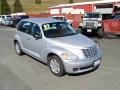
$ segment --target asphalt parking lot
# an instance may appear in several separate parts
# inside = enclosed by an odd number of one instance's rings
[[[13,44],[13,37],[16,29],[7,27],[1,26],[0,27],[0,90],[120,90],[120,38],[116,38],[106,39],[108,38],[101,39],[99,40],[101,48],[103,51],[103,58],[101,64],[101,66],[96,70],[92,72],[84,74],[72,75],[70,75],[66,74],[65,76],[61,77],[54,76],[50,71],[48,67],[45,65],[26,55],[22,56],[20,56],[16,55]],[[95,38],[96,40],[98,39],[96,38]]]

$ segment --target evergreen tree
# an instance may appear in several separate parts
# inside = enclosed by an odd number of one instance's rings
[[[72,3],[74,3],[74,0],[69,0],[70,5]]]
[[[14,11],[15,13],[19,12],[23,12],[23,9],[21,4],[19,0],[15,0],[14,7]]]
[[[41,4],[41,0],[35,0],[35,4]]]
[[[7,0],[1,0],[1,14],[5,14],[6,15],[11,13],[11,10],[9,4],[8,5]]]
[[[1,0],[0,1],[0,15],[1,13]]]

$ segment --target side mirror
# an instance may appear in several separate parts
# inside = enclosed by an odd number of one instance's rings
[[[42,34],[34,34],[33,37],[37,40],[42,38]]]

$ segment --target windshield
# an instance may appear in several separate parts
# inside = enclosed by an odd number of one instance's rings
[[[86,13],[84,16],[84,18],[100,18],[100,14],[98,13]]]
[[[48,38],[61,37],[73,35],[77,34],[77,33],[68,23],[64,22],[57,22],[53,23],[47,23],[42,25],[42,28],[45,36]]]

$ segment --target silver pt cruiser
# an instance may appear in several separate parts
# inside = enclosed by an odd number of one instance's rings
[[[14,42],[16,53],[19,55],[27,54],[44,63],[48,64],[49,67],[53,74],[60,76],[64,75],[66,73],[70,73],[72,74],[84,72],[92,70],[98,67],[100,64],[102,56],[102,54],[101,50],[97,44],[95,43],[90,39],[85,36],[84,36],[77,32],[66,22],[50,18],[28,18],[30,19],[25,19],[20,22],[17,27],[16,33],[14,38]]]

